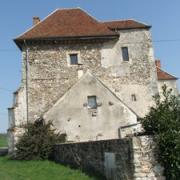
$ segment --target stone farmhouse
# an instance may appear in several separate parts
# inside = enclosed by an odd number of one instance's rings
[[[167,86],[167,87],[171,88],[174,95],[178,95],[179,93],[177,85],[177,82],[178,78],[172,75],[171,75],[163,70],[161,68],[161,64],[160,60],[156,60],[155,63],[157,68],[158,86],[158,90],[161,95],[162,89],[162,87],[165,83]]]
[[[22,125],[35,120],[40,117],[44,117],[46,121],[52,120],[57,130],[67,134],[67,141],[72,142],[101,140],[102,139],[116,139],[133,133],[139,131],[140,126],[137,118],[145,116],[149,109],[153,104],[152,96],[158,93],[161,85],[165,83],[172,87],[175,93],[178,93],[176,83],[177,78],[161,70],[159,61],[155,61],[150,30],[151,26],[145,24],[134,20],[104,21],[106,22],[99,21],[80,8],[73,9],[58,9],[41,21],[38,17],[33,18],[34,26],[13,40],[22,52],[22,81],[20,87],[14,94],[13,106],[9,110],[9,151],[13,152],[15,144],[18,138],[23,132]]]

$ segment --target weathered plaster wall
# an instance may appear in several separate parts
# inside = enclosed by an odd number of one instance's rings
[[[28,77],[29,121],[33,121],[46,112],[55,104],[57,100],[61,97],[77,82],[79,77],[89,69],[99,79],[126,104],[132,108],[139,116],[144,116],[147,112],[149,107],[152,103],[152,96],[157,92],[156,75],[156,70],[153,55],[153,51],[150,33],[148,30],[129,30],[125,31],[120,31],[120,39],[117,41],[113,41],[105,43],[90,42],[88,43],[50,44],[28,45],[29,52],[28,55]],[[18,106],[14,108],[14,119],[17,126],[27,121],[25,111],[26,113],[25,86],[25,82],[26,76],[25,71],[26,53],[23,49],[22,82],[21,86],[22,90],[18,96],[19,102]],[[73,52],[78,52],[81,61],[81,65],[75,66],[68,66],[68,54]],[[130,62],[122,62],[121,47],[126,45],[129,49]],[[132,101],[132,94],[136,95],[136,101]]]
[[[178,95],[179,95],[178,85],[177,84],[177,80],[158,80],[158,89],[160,94],[162,94],[162,86],[165,85],[169,88],[167,89],[172,89],[172,93],[177,96]]]
[[[121,31],[119,41],[106,43],[90,43],[58,45],[42,45],[29,47],[29,104],[30,108],[29,111],[30,119],[35,119],[49,109],[71,86],[77,82],[78,78],[78,70],[85,73],[89,68],[93,74],[99,78],[114,92],[139,115],[142,116],[146,114],[148,110],[148,106],[151,105],[152,96],[157,92],[157,89],[155,67],[153,60],[153,53],[150,34],[148,30],[133,30],[129,31]],[[68,66],[67,60],[68,58],[68,53],[72,52],[79,52],[82,65],[74,66]],[[129,50],[130,62],[122,62],[121,53],[121,46],[128,46]],[[137,98],[137,102],[132,102],[131,95],[136,94]],[[23,78],[25,78],[25,74],[24,72]],[[24,53],[23,52],[25,58],[25,51]]]
[[[123,139],[113,140],[99,141],[78,143],[64,144],[60,144],[55,146],[54,153],[54,158],[56,162],[62,163],[83,169],[83,170],[88,171],[92,170],[97,172],[103,175],[108,179],[117,180],[115,179],[122,180],[166,180],[163,176],[163,167],[159,164],[157,160],[155,146],[155,142],[153,141],[153,137],[147,136],[136,137]]]
[[[9,122],[8,135],[8,144],[9,150],[8,148],[9,154],[11,154],[13,153],[15,149],[15,145],[20,137],[21,137],[24,132],[24,130],[21,126],[27,123],[27,115],[26,96],[26,92],[24,87],[20,87],[13,95],[13,107],[8,109]]]
[[[47,121],[52,120],[57,130],[63,133],[67,134],[67,141],[82,141],[106,139],[112,139],[119,138],[119,130],[121,126],[125,126],[137,123],[137,118],[136,114],[132,111],[124,104],[106,87],[89,72],[87,72],[62,98],[46,113],[45,113],[44,117]],[[87,102],[87,97],[96,95],[98,105],[97,109],[92,109],[88,107]],[[135,133],[137,130],[136,126],[133,125],[131,134]]]
[[[127,104],[140,116],[144,116],[148,112],[149,108],[153,103],[152,100],[152,96],[158,92],[157,85],[157,79],[156,68],[154,64],[154,57],[151,36],[150,31],[146,30],[127,30],[123,31],[119,31],[120,35],[119,42],[108,44],[110,43],[105,44],[105,48],[101,49],[102,55],[102,66],[108,69],[109,73],[106,74],[109,78],[104,79],[105,83],[109,85],[118,96]],[[128,62],[123,62],[122,57],[121,51],[121,47],[128,47],[129,51],[129,55],[130,61]],[[137,102],[133,102],[131,96],[133,94],[135,94],[137,98]]]

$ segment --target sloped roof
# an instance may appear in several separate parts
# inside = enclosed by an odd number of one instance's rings
[[[118,34],[112,31],[104,24],[99,22],[80,8],[76,8],[74,9],[58,9],[48,16],[42,21],[23,34],[16,38],[15,41],[21,40],[36,39],[50,38],[65,37],[75,37],[102,36],[118,36]]]
[[[177,80],[178,78],[172,75],[171,75],[168,73],[157,67],[157,74],[158,80]]]
[[[63,39],[70,38],[91,37],[89,38],[96,37],[115,37],[115,38],[119,36],[119,34],[111,30],[118,29],[122,29],[145,28],[150,28],[150,26],[144,24],[133,20],[116,21],[102,22],[98,21],[93,17],[83,10],[79,8],[74,8],[72,9],[58,9],[49,15],[43,20],[16,38],[15,39],[15,43],[25,40],[29,40],[52,39],[58,39],[56,38]]]
[[[108,28],[113,30],[114,29],[118,29],[120,30],[123,29],[121,30],[126,29],[130,29],[143,28],[147,28],[147,29],[151,28],[151,26],[138,22],[134,20],[120,20],[118,21],[108,21],[103,23],[107,26],[108,26]]]

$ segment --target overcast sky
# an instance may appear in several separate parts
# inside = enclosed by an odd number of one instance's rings
[[[38,16],[42,19],[57,8],[67,8],[80,7],[84,9],[99,20],[135,19],[151,25],[152,38],[154,42],[155,57],[162,60],[163,69],[180,78],[180,4],[180,0],[148,0],[150,1],[142,0],[70,0],[18,0],[14,1],[6,0],[1,0],[0,9],[0,82],[0,132],[5,132],[8,127],[8,119],[7,108],[12,106],[12,93],[19,87],[21,79],[21,52],[16,46],[12,39],[19,35],[32,26],[32,16]]]

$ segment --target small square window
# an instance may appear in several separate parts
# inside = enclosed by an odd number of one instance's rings
[[[125,47],[120,48],[122,49],[122,55],[123,61],[129,61],[129,56],[128,49],[129,48]]]
[[[88,96],[88,108],[95,109],[97,108],[97,103],[96,96]]]
[[[77,65],[78,63],[78,54],[72,54],[68,55],[70,56],[70,65]]]

